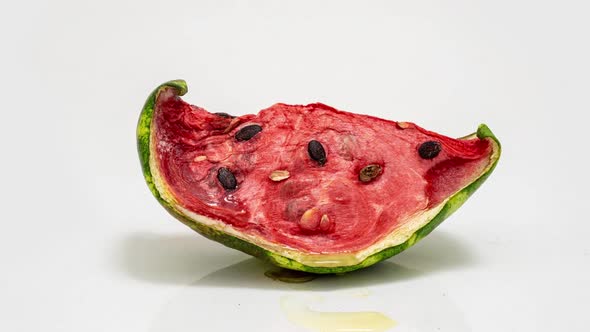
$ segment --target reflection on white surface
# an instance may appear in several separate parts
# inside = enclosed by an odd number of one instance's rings
[[[309,328],[330,327],[333,331],[344,326],[329,326],[329,321],[343,313],[366,313],[352,319],[369,327],[367,317],[374,322],[373,331],[387,329],[386,317],[390,317],[398,323],[392,330],[399,331],[450,331],[455,332],[470,331],[463,319],[462,313],[430,275],[448,269],[459,269],[475,262],[458,240],[440,231],[409,251],[407,256],[402,256],[353,273],[322,276],[305,284],[289,284],[269,279],[264,274],[271,266],[252,257],[228,266],[211,270],[205,265],[200,267],[200,273],[195,269],[195,281],[179,288],[153,319],[151,332],[169,332],[200,331],[204,323],[210,331],[309,331]],[[168,271],[167,282],[188,278],[186,265],[195,261],[190,256],[168,257],[162,254],[159,258],[167,261],[168,267],[177,267],[176,271]],[[153,267],[129,270],[131,276],[147,281],[160,282],[162,278],[152,278],[149,274],[155,272],[162,262],[152,261]],[[199,261],[204,264],[220,255],[213,247],[206,251],[201,251]],[[300,299],[322,297],[323,301],[304,302],[310,311],[302,310]],[[420,267],[408,267],[414,259],[421,259],[415,265]],[[307,324],[293,324],[292,320],[305,320]],[[285,314],[285,309],[289,310],[296,315]],[[394,261],[407,262],[400,265]],[[313,313],[327,313],[319,316]],[[419,257],[427,255],[428,259]],[[352,320],[349,325],[354,327]],[[177,259],[175,263],[168,262]]]
[[[362,314],[358,317],[352,316],[353,320],[361,320],[357,324],[366,324],[368,315],[376,320],[377,327],[373,326],[373,330],[386,327],[385,317],[391,317],[398,324],[391,330],[400,331],[440,331],[461,332],[470,331],[464,320],[463,314],[437,283],[416,271],[385,261],[380,269],[368,270],[368,274],[391,276],[397,273],[405,278],[392,278],[390,283],[381,282],[369,287],[367,281],[378,281],[380,277],[360,276],[359,281],[362,286],[357,286],[352,279],[336,277],[320,278],[305,284],[286,284],[270,280],[262,274],[264,266],[254,259],[249,259],[215,272],[177,291],[154,319],[151,332],[198,332],[204,323],[212,331],[311,331],[320,331],[321,326],[327,331],[337,331],[344,326],[330,324],[334,317],[342,313],[361,312],[374,314]],[[296,309],[297,300],[284,302],[286,298],[312,298],[308,304],[310,311]],[[218,287],[214,280],[222,281],[244,278],[244,283],[235,282],[229,287]],[[327,314],[323,317],[315,316],[312,311]],[[354,292],[363,295],[354,297]],[[324,301],[316,301],[319,296]],[[284,313],[290,310],[292,315]]]

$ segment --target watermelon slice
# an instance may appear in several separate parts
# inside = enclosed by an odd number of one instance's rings
[[[162,84],[150,95],[142,111],[137,129],[138,149],[145,179],[154,196],[175,217],[204,236],[285,268],[316,273],[341,273],[369,266],[403,251],[428,234],[463,203],[484,181],[494,169],[500,156],[500,144],[486,125],[480,125],[476,133],[459,139],[454,139],[428,131],[412,123],[392,121],[340,111],[324,104],[296,105],[276,104],[253,115],[234,117],[224,113],[214,114],[185,102],[179,97],[187,92],[186,82],[178,80]]]

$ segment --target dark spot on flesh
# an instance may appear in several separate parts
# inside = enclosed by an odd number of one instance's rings
[[[382,173],[382,168],[380,165],[376,164],[370,164],[361,169],[360,173],[359,174],[359,179],[360,181],[365,183],[373,181],[376,178]]]
[[[252,124],[254,125],[249,125],[242,128],[235,134],[235,139],[238,141],[246,141],[251,139],[252,138],[257,134],[262,131],[262,127],[258,125]]]
[[[214,114],[221,117],[226,118],[230,118],[232,119],[236,117],[234,116],[233,116],[227,113],[223,112],[214,112],[216,113],[212,113]]]
[[[219,167],[217,174],[217,178],[220,183],[223,187],[224,189],[228,190],[232,190],[236,188],[237,186],[237,181],[234,175],[229,169],[225,167],[221,167],[220,169]]]
[[[326,154],[324,148],[320,142],[316,140],[311,140],[308,144],[308,153],[311,159],[315,161],[321,166],[325,164],[327,160],[326,158]]]
[[[442,149],[442,147],[440,143],[436,141],[428,141],[423,143],[422,143],[418,149],[419,156],[424,159],[432,159],[438,156]]]

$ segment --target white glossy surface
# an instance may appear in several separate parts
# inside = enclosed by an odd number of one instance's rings
[[[390,331],[588,331],[587,312],[590,305],[590,228],[584,208],[588,205],[588,121],[590,81],[587,1],[418,1],[243,1],[94,1],[23,1],[4,4],[0,10],[2,123],[0,238],[1,331],[306,331],[290,322],[279,304],[284,296],[295,297],[319,311],[378,311],[399,323]],[[143,182],[135,149],[135,124],[144,99],[157,84],[178,77],[189,81],[187,100],[211,110],[241,114],[253,112],[277,102],[304,103],[319,101],[350,111],[415,122],[427,128],[458,137],[470,133],[482,121],[489,125],[505,146],[498,169],[468,203],[431,235],[407,252],[367,270],[343,276],[323,278],[301,285],[282,284],[263,277],[265,265],[243,254],[205,240],[177,222],[156,203]]]

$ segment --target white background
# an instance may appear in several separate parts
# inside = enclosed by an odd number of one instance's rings
[[[1,130],[0,331],[11,331],[306,331],[289,322],[278,304],[283,296],[319,296],[325,301],[311,306],[322,311],[380,311],[398,322],[393,331],[587,331],[590,305],[590,230],[588,216],[588,117],[590,94],[589,6],[586,1],[182,1],[58,1],[3,1],[0,12]],[[462,136],[475,130],[479,122],[486,122],[504,144],[503,156],[494,174],[463,208],[414,248],[370,269],[338,277],[324,278],[299,286],[277,283],[262,276],[266,267],[250,257],[204,239],[170,217],[153,199],[142,178],[135,146],[135,126],[143,102],[153,88],[166,80],[184,78],[189,85],[188,101],[211,110],[237,114],[254,113],[277,102],[304,103],[320,101],[348,111],[413,122],[451,136]]]

